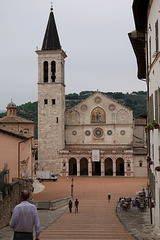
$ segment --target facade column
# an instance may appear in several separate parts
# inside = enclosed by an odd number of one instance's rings
[[[69,159],[66,159],[66,176],[69,176]]]
[[[131,177],[135,176],[134,175],[134,161],[133,156],[132,154],[131,164],[130,162],[131,166]]]
[[[101,158],[101,176],[105,176],[104,171],[104,160],[102,156]]]
[[[116,174],[116,158],[112,158],[113,164],[113,175],[115,178]]]
[[[79,158],[75,159],[77,160],[77,176],[80,176],[80,159]]]
[[[126,178],[127,174],[127,163],[126,158],[122,159],[124,160],[124,175]]]
[[[90,156],[88,159],[88,176],[92,176],[92,161]]]

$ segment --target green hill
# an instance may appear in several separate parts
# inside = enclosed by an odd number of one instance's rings
[[[147,92],[141,91],[137,92],[134,92],[125,94],[121,92],[112,92],[102,93],[104,94],[113,99],[114,99],[121,104],[133,110],[133,111],[134,118],[140,118],[140,115],[145,114],[147,110],[146,102],[147,96]],[[35,131],[35,138],[39,137],[38,136],[37,131],[38,133],[38,127],[37,123],[38,121],[38,103],[36,102],[30,103],[32,102],[28,102],[17,107],[17,115],[19,116],[27,119],[36,122]],[[65,96],[66,108],[67,109],[69,109],[85,99],[95,92],[93,91],[83,91],[79,93],[80,94],[74,93],[68,94]],[[0,117],[4,116],[7,113],[2,113],[1,112]]]

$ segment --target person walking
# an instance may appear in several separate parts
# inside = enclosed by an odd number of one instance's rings
[[[76,199],[75,204],[75,214],[77,212],[78,214],[78,207],[79,203],[78,199]]]
[[[110,192],[108,195],[108,202],[110,202],[111,198]]]
[[[39,240],[40,228],[40,222],[36,206],[32,204],[31,205],[28,201],[30,195],[28,191],[27,190],[23,190],[20,195],[21,203],[15,206],[10,222],[11,229],[12,227],[14,231],[14,235],[13,240],[33,240],[33,227],[35,227],[36,236],[36,240]]]
[[[69,204],[69,210],[71,214],[72,211],[72,201],[70,199]]]

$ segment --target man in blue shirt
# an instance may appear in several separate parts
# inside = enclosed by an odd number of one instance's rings
[[[36,206],[28,202],[29,196],[29,192],[26,190],[25,190],[21,192],[21,203],[15,206],[10,222],[10,226],[14,229],[14,236],[13,240],[33,240],[33,227],[35,227],[36,236],[36,240],[39,240],[40,228],[40,223],[38,214]]]

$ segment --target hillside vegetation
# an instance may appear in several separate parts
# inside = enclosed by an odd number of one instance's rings
[[[104,94],[113,99],[114,99],[121,104],[133,110],[134,119],[135,118],[140,118],[140,114],[141,115],[146,113],[146,106],[147,92],[141,91],[137,92],[134,92],[125,94],[121,92],[107,92],[102,94]],[[36,102],[30,103],[32,102],[28,102],[17,107],[17,115],[19,116],[27,119],[36,122],[35,131],[35,138],[37,138],[38,126],[37,127],[38,115],[38,103]],[[65,96],[66,108],[67,109],[69,109],[85,99],[95,92],[93,91],[83,91],[79,93],[80,94],[74,93],[68,94]],[[5,113],[1,113],[0,116],[1,117],[5,115]]]

